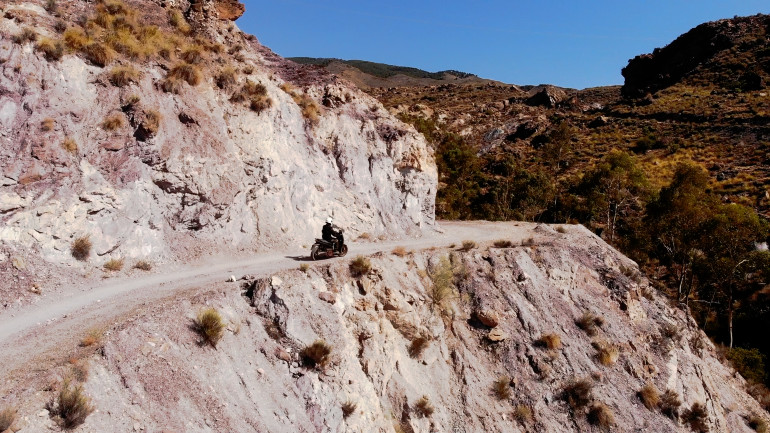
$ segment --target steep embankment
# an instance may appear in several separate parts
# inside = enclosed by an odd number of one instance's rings
[[[513,247],[499,248],[485,245],[465,252],[445,249],[374,255],[370,270],[357,279],[350,275],[349,262],[341,261],[246,282],[239,290],[222,287],[149,308],[109,333],[97,354],[83,348],[69,366],[50,371],[38,380],[42,384],[86,370],[85,390],[98,410],[88,417],[83,429],[121,431],[198,431],[202,432],[377,431],[538,431],[561,432],[589,431],[611,423],[614,431],[690,432],[690,426],[644,407],[636,393],[648,382],[683,403],[672,411],[684,413],[698,403],[705,404],[705,426],[714,432],[750,432],[749,417],[768,417],[743,389],[745,383],[717,360],[713,347],[687,316],[657,296],[638,275],[635,265],[581,226],[553,227],[529,225],[517,229]],[[218,309],[228,327],[215,349],[201,344],[191,325],[195,314],[206,305]],[[332,352],[323,366],[309,367],[299,354],[318,339],[326,340]],[[22,413],[37,414],[50,393],[27,388],[14,394],[25,401]],[[44,415],[23,418],[24,431],[40,431],[53,422]],[[587,313],[595,315],[584,323],[596,335],[590,335],[576,324]]]
[[[47,273],[54,262],[92,272],[111,259],[126,259],[126,267],[140,260],[158,262],[223,251],[251,250],[260,246],[304,244],[318,233],[325,217],[332,216],[354,236],[366,232],[373,236],[415,234],[433,224],[436,173],[433,155],[422,137],[387,113],[376,100],[326,74],[302,80],[302,74],[286,75],[285,62],[226,20],[239,15],[230,2],[184,2],[165,8],[153,1],[64,2],[3,2],[0,18],[0,267],[15,278],[2,281],[3,300],[13,299]],[[93,245],[89,264],[81,264],[71,257],[72,242],[87,236]]]

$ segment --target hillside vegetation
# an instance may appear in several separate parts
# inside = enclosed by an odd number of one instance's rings
[[[663,48],[631,60],[624,70],[625,86],[576,90],[545,86],[528,89],[499,84],[382,88],[368,90],[388,107],[423,133],[436,147],[440,186],[437,197],[437,217],[456,219],[524,220],[548,222],[580,222],[638,261],[657,286],[690,311],[713,339],[728,346],[727,355],[733,359],[751,357],[751,362],[736,361],[744,374],[760,383],[768,380],[762,361],[770,352],[770,344],[760,330],[770,326],[770,292],[765,288],[770,279],[770,254],[755,247],[767,240],[767,217],[770,212],[770,99],[766,85],[770,80],[770,16],[760,15],[702,24]]]

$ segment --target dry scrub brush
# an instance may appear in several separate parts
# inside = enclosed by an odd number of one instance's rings
[[[303,348],[300,352],[300,356],[304,365],[307,367],[314,368],[318,367],[322,368],[327,364],[332,350],[330,345],[328,345],[324,340],[320,339],[310,345]]]
[[[462,251],[466,252],[471,250],[472,249],[476,248],[477,245],[475,241],[469,240],[464,240],[460,249]]]
[[[105,118],[101,125],[105,131],[114,131],[124,127],[126,124],[125,120],[125,116],[121,113],[112,113]]]
[[[195,330],[199,333],[204,342],[208,343],[215,348],[223,335],[225,327],[220,313],[214,308],[210,307],[199,312],[194,323]]]
[[[704,404],[696,402],[690,408],[685,410],[682,414],[682,420],[689,425],[694,432],[701,433],[707,433],[709,430],[707,420],[708,422],[706,409]]]
[[[78,150],[78,146],[76,141],[72,138],[67,136],[61,144],[61,147],[69,153],[74,154],[76,154]]]
[[[114,272],[119,271],[123,268],[124,264],[124,259],[122,258],[112,258],[103,265],[104,269],[108,271]]]
[[[63,42],[59,41],[55,41],[49,38],[41,38],[36,45],[36,49],[44,54],[45,58],[49,61],[56,61],[60,60],[63,56],[64,52],[64,46]]]
[[[561,348],[561,338],[558,334],[552,333],[542,335],[535,343],[539,347],[543,347],[552,350],[556,350]]]
[[[448,257],[442,256],[439,260],[438,264],[434,266],[428,274],[432,282],[429,294],[433,309],[443,313],[448,312],[450,300],[456,296],[456,290],[454,282],[454,271]]]
[[[493,242],[494,247],[499,248],[510,248],[513,246],[513,242],[509,240],[504,240],[500,239],[502,240],[497,240]]]
[[[391,253],[399,257],[403,257],[408,253],[405,247],[401,246],[396,246],[392,251]]]
[[[526,425],[532,422],[534,418],[532,409],[526,405],[520,404],[515,407],[513,415],[516,420],[522,425]]]
[[[747,421],[748,426],[754,430],[758,433],[768,433],[768,426],[766,421],[756,414],[752,414]]]
[[[71,385],[70,380],[65,380],[55,400],[48,404],[48,410],[60,425],[62,427],[66,429],[71,429],[78,426],[83,423],[88,416],[92,413],[94,409],[91,403],[91,399],[84,393],[82,385]]]
[[[412,340],[409,346],[408,351],[410,357],[415,358],[419,358],[425,349],[426,349],[430,342],[429,338],[422,336],[418,336]]]
[[[512,392],[511,394],[510,383],[511,379],[507,376],[501,376],[493,383],[493,392],[498,400],[507,400],[511,398]]]
[[[597,341],[592,344],[597,351],[597,358],[600,363],[605,366],[610,366],[614,364],[618,360],[620,352],[618,347],[614,344],[603,341]]]
[[[109,79],[110,83],[117,87],[123,87],[129,84],[134,83],[138,83],[140,77],[140,73],[133,66],[129,65],[119,66],[115,67],[110,71],[109,75]]]
[[[30,42],[34,42],[37,40],[38,36],[34,29],[28,27],[24,27],[18,34],[13,37],[14,42],[21,45]]]
[[[661,399],[660,393],[656,386],[652,382],[648,382],[639,390],[638,395],[640,399],[646,408],[650,410],[655,410],[660,403]]]
[[[71,254],[74,258],[78,260],[83,261],[87,260],[90,255],[92,244],[88,236],[84,236],[76,239],[72,242],[71,247]]]
[[[0,432],[3,432],[9,429],[13,424],[15,420],[16,416],[16,409],[11,407],[5,407],[0,413]]]
[[[372,268],[371,263],[369,259],[363,256],[358,256],[350,262],[349,268],[351,275],[355,278],[360,278],[370,273]]]
[[[55,123],[54,119],[50,118],[46,118],[41,122],[40,129],[41,131],[46,132],[53,130],[55,126]]]
[[[562,393],[562,397],[570,406],[573,410],[582,408],[588,405],[593,399],[593,382],[589,379],[578,379],[570,381],[564,388]]]
[[[145,271],[150,271],[152,268],[152,263],[148,261],[144,260],[139,260],[134,266],[135,269],[137,269]]]
[[[82,338],[80,342],[80,346],[87,347],[99,344],[102,340],[104,335],[104,329],[100,328],[92,328],[87,331],[86,335]]]
[[[346,402],[341,405],[342,415],[343,413],[343,418],[347,418],[352,414],[354,413],[357,407],[357,403],[351,400],[347,400]]]
[[[589,312],[585,312],[580,318],[575,321],[576,325],[590,336],[595,336],[598,332],[598,328],[604,325],[604,319],[600,316],[595,315]]]
[[[201,71],[197,66],[186,62],[182,62],[175,65],[168,73],[161,86],[164,91],[177,94],[181,91],[184,82],[192,86],[196,86],[200,84],[203,78]]]
[[[598,427],[602,430],[607,431],[615,424],[614,416],[610,408],[605,404],[601,402],[595,402],[590,406],[587,416],[589,423]]]
[[[666,390],[661,398],[659,405],[661,412],[662,413],[672,419],[677,420],[679,416],[679,409],[682,403],[678,395],[675,391],[671,390]]]
[[[434,408],[429,399],[427,395],[423,395],[415,404],[415,408],[414,409],[417,414],[421,417],[430,417],[434,412]]]

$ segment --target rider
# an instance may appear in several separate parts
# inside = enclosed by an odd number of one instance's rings
[[[328,217],[325,224],[322,229],[322,237],[325,241],[332,242],[335,250],[339,250],[338,240],[341,236],[341,232],[335,229],[332,218]]]

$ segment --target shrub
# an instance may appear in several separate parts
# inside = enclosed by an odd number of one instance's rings
[[[62,142],[61,146],[63,149],[72,154],[76,154],[78,150],[78,146],[76,142],[73,138],[69,137],[68,137]]]
[[[229,90],[235,86],[236,82],[236,73],[235,69],[230,66],[227,66],[220,70],[215,79],[216,85],[221,89]]]
[[[598,331],[596,330],[604,324],[604,319],[601,317],[593,314],[589,312],[585,312],[578,320],[575,321],[576,325],[590,336],[595,336]]]
[[[125,119],[123,113],[113,113],[106,117],[102,123],[102,128],[107,131],[114,131],[121,128],[125,127]]]
[[[63,34],[63,40],[65,45],[70,49],[77,51],[81,50],[90,42],[88,36],[84,32],[82,28],[78,27],[72,27],[65,30]]]
[[[3,432],[9,429],[13,424],[15,420],[16,416],[16,412],[15,408],[7,407],[0,411],[0,432]]]
[[[511,398],[510,379],[508,376],[501,376],[493,383],[493,390],[494,394],[498,400],[507,400]]]
[[[497,248],[510,248],[513,246],[513,242],[509,240],[497,240],[492,244]]]
[[[415,412],[421,417],[427,417],[431,416],[434,412],[434,408],[429,399],[425,394],[416,402],[415,407]]]
[[[104,264],[104,269],[110,271],[119,271],[123,268],[124,262],[125,261],[121,258],[117,259],[111,259]]]
[[[398,246],[394,248],[391,253],[399,257],[404,257],[407,253],[407,251],[405,247],[401,246]]]
[[[600,427],[603,430],[609,430],[615,423],[614,417],[612,411],[606,404],[599,402],[594,402],[591,406],[587,415],[588,420],[590,424]]]
[[[132,108],[136,106],[141,102],[141,98],[137,95],[136,94],[132,94],[126,98],[124,103],[126,108]]]
[[[555,350],[561,348],[561,339],[559,335],[554,333],[544,334],[536,341],[536,345],[540,347],[544,347],[548,349]]]
[[[749,418],[747,423],[749,427],[756,431],[758,433],[768,433],[768,426],[766,422],[759,416],[753,413]]]
[[[749,381],[757,383],[763,383],[765,379],[765,374],[764,355],[757,349],[747,349],[737,347],[726,350],[726,356],[733,366],[743,377]]]
[[[18,44],[24,44],[30,42],[35,42],[38,37],[37,33],[31,28],[27,27],[23,27],[19,34],[18,34],[13,37],[13,41]]]
[[[462,251],[469,251],[472,249],[476,248],[477,245],[475,241],[469,240],[464,240],[460,249]]]
[[[307,273],[309,269],[309,265],[304,263],[299,266],[299,270],[305,273]]]
[[[619,348],[611,343],[603,342],[596,342],[593,344],[597,351],[597,358],[602,365],[607,366],[611,366],[618,360],[619,356]]]
[[[566,385],[562,394],[563,398],[570,406],[573,410],[585,407],[592,401],[593,397],[592,392],[593,386],[593,382],[588,379],[580,379],[576,380],[573,380]]]
[[[650,410],[655,410],[658,406],[661,399],[659,391],[655,385],[651,382],[648,382],[639,390],[638,395],[640,399],[646,408]]]
[[[357,405],[358,404],[350,400],[347,400],[346,402],[342,404],[341,409],[343,414],[343,418],[347,418],[348,417],[355,412]]]
[[[516,420],[520,423],[525,425],[531,423],[533,420],[533,414],[532,409],[528,406],[520,404],[515,407],[513,415]]]
[[[175,28],[185,35],[191,33],[191,26],[188,24],[180,10],[173,9],[168,12],[169,25],[170,24]]]
[[[535,241],[533,237],[530,237],[523,240],[522,241],[522,246],[533,246],[535,245]]]
[[[323,367],[328,363],[332,348],[324,340],[320,339],[310,345],[303,348],[300,352],[300,356],[304,365],[312,368],[319,367]]]
[[[448,258],[444,256],[440,258],[438,265],[433,268],[429,274],[432,284],[429,293],[432,303],[432,308],[437,309],[442,312],[446,311],[448,301],[455,296],[454,273],[451,264]]]
[[[41,122],[40,129],[45,132],[50,131],[55,127],[55,123],[54,119],[50,118],[46,118]]]
[[[429,344],[430,340],[423,336],[418,336],[412,340],[409,346],[408,351],[410,357],[415,358],[420,357],[423,352]]]
[[[84,236],[76,239],[72,242],[71,247],[71,253],[74,258],[78,260],[83,261],[87,260],[91,252],[92,244],[88,236]]]
[[[225,327],[220,314],[215,308],[211,307],[199,312],[195,321],[195,328],[205,342],[209,343],[215,349],[217,344],[222,337]]]
[[[363,256],[359,256],[354,259],[350,262],[349,268],[351,275],[355,278],[359,278],[368,274],[371,270],[371,263],[369,259]]]
[[[94,345],[98,343],[102,340],[104,334],[104,330],[100,328],[92,328],[87,331],[86,335],[82,338],[80,342],[80,346],[84,347],[88,347]]]
[[[682,420],[689,425],[692,430],[699,433],[707,433],[709,430],[707,422],[707,412],[704,404],[696,402],[690,408],[685,410],[682,414]]]
[[[104,67],[114,60],[116,56],[115,51],[110,47],[98,42],[91,42],[81,49],[86,59],[96,66]]]
[[[149,271],[152,269],[152,265],[149,261],[141,260],[134,265],[135,270],[136,269],[137,269],[145,271]]]
[[[64,51],[64,44],[60,41],[54,41],[49,38],[41,38],[36,45],[36,49],[44,54],[45,58],[49,61],[57,61],[61,59],[63,55]]]
[[[260,97],[267,99],[267,88],[261,83],[256,83],[252,81],[247,80],[243,86],[236,92],[231,96],[230,101],[236,103],[256,99]]]
[[[187,46],[182,52],[180,58],[185,62],[192,64],[199,64],[203,62],[204,58],[203,56],[204,50],[202,46],[197,44],[193,44]]]
[[[272,99],[264,96],[259,96],[251,99],[249,106],[250,109],[258,114],[272,106]]]
[[[159,130],[160,122],[162,119],[162,115],[156,110],[151,109],[144,112],[144,118],[141,124],[144,131],[146,131],[147,136],[150,137],[156,135]]]
[[[109,78],[110,83],[117,87],[123,87],[131,83],[138,83],[140,76],[139,72],[131,65],[127,65],[125,66],[119,66],[114,68],[110,71]]]
[[[82,385],[72,386],[68,380],[65,380],[55,402],[49,405],[49,410],[63,428],[70,429],[78,426],[84,422],[88,415],[92,413],[94,409],[92,405],[89,397],[84,394]]]
[[[669,342],[677,343],[681,340],[681,336],[680,331],[676,325],[669,323],[667,323],[661,326],[660,332],[665,341],[671,341]]]
[[[184,82],[192,86],[198,86],[202,80],[202,74],[199,68],[193,64],[185,63],[179,63],[172,68],[168,73],[167,76],[162,85],[165,92],[177,93],[181,88],[181,83]]]
[[[770,391],[764,384],[760,383],[747,383],[747,392],[766,410],[770,411]]]
[[[678,419],[679,413],[679,408],[682,404],[678,394],[672,390],[666,390],[662,396],[659,405],[660,409],[663,414],[675,420]]]

